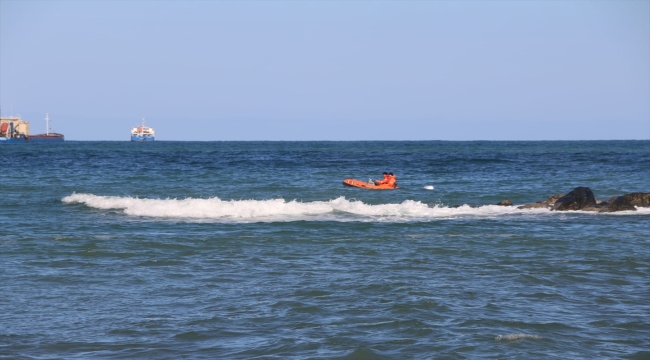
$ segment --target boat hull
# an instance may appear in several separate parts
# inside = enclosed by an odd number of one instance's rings
[[[0,137],[0,144],[7,143],[26,143],[28,140],[28,138],[22,136],[20,137],[12,137],[14,138],[6,137]]]
[[[359,188],[374,190],[392,190],[400,188],[396,186],[391,186],[386,184],[376,185],[356,179],[348,178],[343,180],[343,185]]]
[[[155,138],[152,136],[131,136],[131,141],[138,142],[145,142],[154,141]]]
[[[62,142],[66,139],[64,139],[64,135],[60,134],[36,134],[38,135],[29,136],[29,138],[28,138],[30,142]]]

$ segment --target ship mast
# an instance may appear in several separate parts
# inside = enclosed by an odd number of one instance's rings
[[[46,113],[46,119],[45,117],[46,125],[46,135],[49,135],[49,123],[50,119],[49,118],[48,113]]]

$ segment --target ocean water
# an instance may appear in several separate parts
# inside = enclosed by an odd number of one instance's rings
[[[608,214],[527,210],[491,205],[507,198],[517,205],[538,201],[580,186],[590,186],[599,200],[636,191],[650,192],[650,141],[504,142],[67,142],[60,144],[15,144],[0,146],[3,168],[0,175],[0,358],[15,359],[194,359],[268,359],[611,358],[650,359],[650,209]],[[342,186],[343,178],[379,178],[384,170],[397,173],[400,190],[372,191]]]

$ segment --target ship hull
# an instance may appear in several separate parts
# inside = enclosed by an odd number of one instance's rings
[[[145,142],[154,141],[154,137],[152,136],[131,136],[131,141],[138,142]]]
[[[0,144],[7,143],[25,143],[27,142],[27,138],[22,137],[16,138],[14,138],[0,137]]]
[[[38,135],[29,136],[29,141],[32,142],[62,142],[66,139],[64,139],[64,135],[60,134],[36,134]]]

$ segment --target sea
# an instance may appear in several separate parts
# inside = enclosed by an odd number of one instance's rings
[[[100,142],[70,141],[47,144],[7,144],[0,146],[0,357],[4,359],[492,359],[650,359],[650,208],[615,213],[569,212],[516,208],[580,186],[590,187],[598,200],[633,192],[650,192],[650,140],[630,141],[556,141],[524,142],[479,141],[253,142]],[[343,186],[343,178],[380,179],[383,171],[396,173],[399,190],[374,191]],[[516,206],[494,205],[507,198]]]

